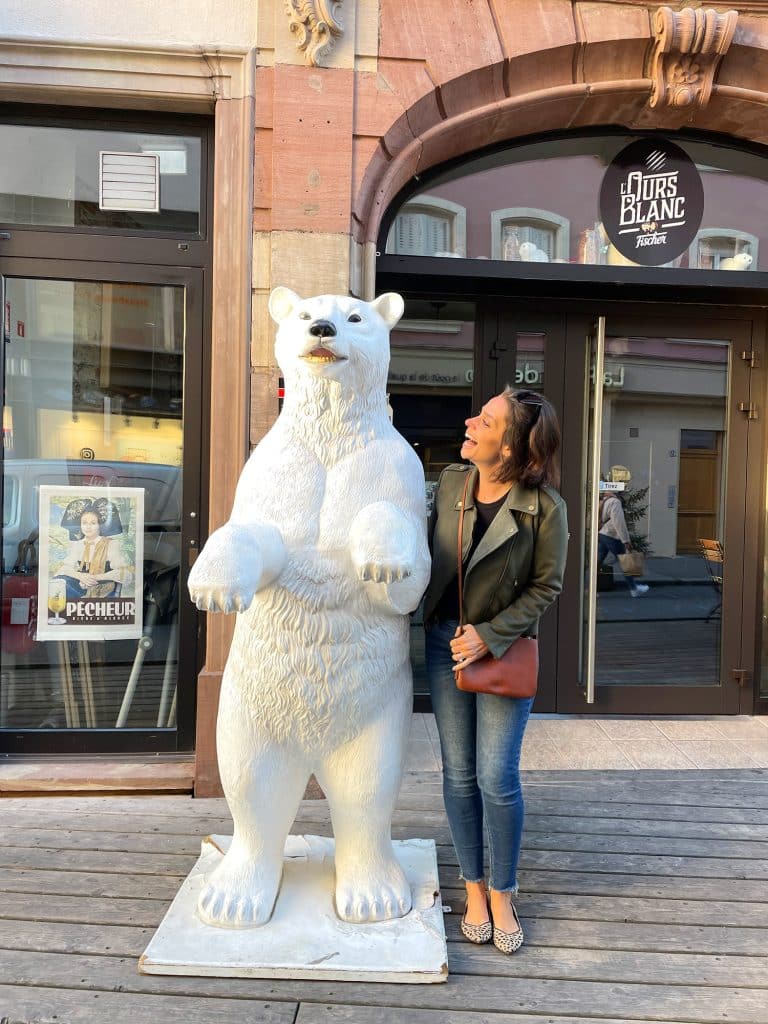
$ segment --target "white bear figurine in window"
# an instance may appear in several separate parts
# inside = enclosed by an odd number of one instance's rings
[[[429,577],[424,477],[419,458],[389,422],[386,392],[390,330],[403,314],[403,298],[387,293],[370,304],[351,297],[327,295],[303,300],[287,288],[275,288],[268,307],[278,327],[276,353],[285,381],[285,403],[277,422],[253,452],[239,479],[231,520],[211,535],[190,573],[189,590],[199,609],[239,613],[221,690],[217,731],[220,776],[234,821],[233,844],[201,892],[197,913],[208,924],[237,928],[261,925],[271,917],[281,879],[284,845],[311,772],[328,796],[335,836],[336,912],[347,922],[368,922],[403,916],[411,909],[411,894],[390,842],[391,818],[401,778],[412,704],[408,613],[416,608]]]

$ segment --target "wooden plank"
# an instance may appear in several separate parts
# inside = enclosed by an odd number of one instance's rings
[[[752,859],[739,859],[696,857],[671,857],[663,855],[644,855],[567,852],[522,849],[519,863],[522,870],[584,871],[617,875],[625,874],[648,874],[660,876],[707,878],[768,879],[768,862]],[[438,861],[448,867],[456,863],[454,851],[441,846]]]
[[[729,859],[751,859],[768,861],[768,844],[757,840],[749,841],[731,839],[662,837],[637,835],[631,836],[583,833],[576,829],[572,834],[561,832],[528,832],[524,834],[523,845],[529,851],[538,850],[622,854],[647,854],[657,855],[663,851],[666,856],[695,857],[717,857]]]
[[[757,838],[765,839],[768,834],[768,813],[746,809],[666,806],[661,804],[637,805],[604,804],[583,799],[575,809],[573,803],[534,801],[528,796],[526,808],[526,829],[607,832],[615,830],[620,834],[667,834],[668,828],[676,829],[671,834],[697,836],[706,835],[710,825],[724,826],[732,825],[734,838],[749,838],[751,828]],[[231,827],[231,816],[224,801],[193,801],[194,812],[184,804],[174,803],[174,797],[163,798],[168,804],[166,812],[147,798],[146,809],[132,802],[128,809],[120,809],[121,798],[115,796],[115,807],[109,801],[76,801],[72,798],[55,802],[11,800],[1,802],[4,825],[24,827],[52,823],[73,829],[89,827],[88,822],[99,821],[99,829],[124,831],[126,822],[135,830],[184,833],[224,831]],[[438,826],[446,820],[441,798],[435,798],[434,808],[428,809],[423,801],[413,808],[407,808],[401,794],[393,819],[395,824],[407,825],[412,823]],[[307,801],[299,807],[296,821],[329,821],[331,816],[326,801]],[[210,803],[216,806],[201,808],[196,805]]]
[[[0,846],[0,869],[18,869],[41,868],[48,870],[113,872],[124,873],[133,872],[138,874],[186,876],[195,862],[195,856],[168,855],[116,852],[102,853],[95,851],[53,850]]]
[[[341,1005],[328,1006],[315,1003],[301,1002],[295,1024],[448,1024],[443,1010],[417,1009],[408,1007]],[[633,1017],[609,1018],[600,1018],[581,1016],[576,1020],[572,1017],[531,1015],[506,1012],[502,1013],[489,1013],[484,1011],[452,1009],[449,1024],[645,1024]],[[672,1019],[665,1016],[665,1024],[692,1024],[689,1020]]]
[[[680,796],[677,800],[664,799],[670,795],[664,791],[647,789],[638,791],[645,798],[640,802],[635,801],[622,789],[575,789],[564,792],[562,788],[523,785],[528,808],[533,813],[560,814],[566,816],[576,810],[580,816],[591,816],[706,821],[711,820],[768,823],[768,810],[761,804],[748,798],[737,800],[734,793],[726,793],[718,804],[705,800],[700,792]],[[173,815],[191,817],[211,815],[225,817],[230,813],[224,799],[194,799],[174,795],[148,797],[94,796],[89,798],[67,797],[67,812],[71,817],[84,813],[103,813],[124,816],[131,813],[166,818]],[[437,787],[430,795],[401,791],[397,803],[400,810],[443,812],[442,787]],[[19,797],[2,800],[4,814],[10,810],[62,813],[61,798],[52,799],[45,797],[30,799]],[[324,801],[304,801],[301,812],[312,815]]]
[[[33,792],[52,794],[89,791],[130,792],[146,790],[152,792],[166,791],[177,792],[192,792],[194,778],[194,758],[152,759],[143,762],[105,757],[101,759],[52,761],[47,759],[39,760],[24,759],[0,764],[0,794],[6,795]]]
[[[676,871],[686,864],[685,873],[697,875],[701,869],[690,861],[703,861],[711,866],[703,871],[725,872],[724,878],[736,872],[738,877],[768,878],[768,844],[757,842],[681,839],[634,836],[630,837],[557,833],[534,833],[524,836],[521,865],[543,869],[561,857],[588,855],[590,869],[616,871],[620,859],[651,857],[668,865],[673,862]],[[17,829],[9,830],[6,837],[8,851],[15,849],[71,851],[129,852],[197,856],[203,835],[190,836],[175,834],[90,831],[65,829]],[[422,838],[435,838],[447,853],[439,859],[453,864],[447,829],[430,836],[422,829]],[[314,834],[332,835],[330,825],[315,822]],[[409,838],[413,833],[411,829],[394,828],[392,832],[394,838]],[[304,831],[303,824],[292,828],[293,833]]]
[[[663,925],[704,925],[724,927],[765,928],[768,922],[768,902],[753,903],[667,898],[644,899],[622,896],[583,896],[521,892],[514,900],[520,914],[528,919],[561,918],[569,920],[630,922]],[[457,913],[463,910],[464,889],[443,887],[441,891],[442,900]]]
[[[677,978],[676,983],[726,984],[735,979],[747,987],[768,987],[768,962],[763,955],[766,945],[766,929],[749,929],[670,925],[664,926],[530,918],[521,915],[526,934],[526,949],[591,950],[608,970],[618,963],[625,975],[610,975],[616,980],[633,981],[664,980],[649,969],[644,975],[633,974],[639,955],[651,952],[670,956],[669,964],[684,965],[687,961],[674,959],[684,955],[696,955],[697,969]],[[115,956],[140,956],[160,921],[144,926],[109,925],[104,922],[69,922],[0,920],[0,949],[85,955],[108,953]],[[705,981],[698,978],[705,959],[720,956],[725,945],[729,954],[717,968],[718,981]],[[458,914],[446,919],[446,932],[455,953],[469,945],[461,937]],[[496,950],[489,946],[485,963],[486,973],[499,974]],[[737,957],[755,961],[751,982],[738,969]],[[553,954],[548,973],[537,976],[559,977],[557,954]],[[514,958],[525,974],[529,973],[526,957]],[[566,962],[563,977],[569,977],[570,953],[560,955]],[[590,976],[591,980],[606,980],[605,975]],[[625,961],[617,953],[633,953]],[[609,958],[604,951],[612,950]]]
[[[170,905],[171,899],[120,899],[75,895],[55,895],[46,897],[43,903],[44,922],[83,922],[108,926],[142,926],[153,929],[157,928]],[[3,925],[3,919],[10,921],[41,921],[41,904],[27,893],[5,892],[0,899],[0,929]],[[2,934],[10,934],[7,929]]]
[[[611,956],[618,950],[653,951],[675,953],[722,954],[724,948],[728,948],[728,954],[762,957],[767,947],[768,928],[727,928],[714,926],[664,925],[590,921],[527,917],[521,912],[527,942],[535,946],[581,948],[599,951],[611,950]],[[458,914],[446,918],[446,935],[454,941],[461,942]],[[650,974],[646,978],[655,980],[654,975]],[[740,977],[735,973],[732,978]]]
[[[659,877],[653,874],[614,874],[602,873],[594,874],[588,871],[538,871],[533,868],[525,868],[520,873],[521,888],[528,892],[613,896],[622,895],[643,898],[661,897],[700,900],[711,899],[715,893],[720,899],[741,902],[765,902],[766,892],[765,882],[746,879],[718,879],[716,889],[709,879],[694,877]],[[444,870],[441,877],[444,885],[449,876]]]
[[[515,902],[521,917],[542,920],[547,918],[583,921],[627,922],[656,925],[694,925],[764,929],[768,920],[768,903],[742,903],[706,900],[688,901],[677,899],[642,899],[613,896],[540,895],[521,893]],[[30,898],[30,893],[47,896],[43,902],[45,920],[51,922],[81,922],[156,927],[176,894],[178,883],[168,880],[166,894],[153,898],[133,898],[108,892],[100,896],[102,879],[114,880],[115,876],[74,875],[68,873],[57,876],[53,886],[32,886],[26,891],[8,891],[6,885],[0,901],[0,919],[40,920],[40,902]],[[442,888],[442,899],[457,914],[463,907],[463,888]],[[49,887],[55,890],[66,888],[68,892],[48,892]]]
[[[540,814],[526,810],[525,836],[558,833],[588,835],[635,836],[680,839],[719,840],[768,843],[768,824],[693,822],[677,820],[623,819],[569,815],[554,815]],[[166,817],[85,813],[74,816],[59,811],[55,812],[12,811],[4,816],[3,824],[11,840],[15,829],[63,828],[69,831],[130,832],[138,834],[181,835],[232,834],[232,817],[210,816],[195,818],[170,816]],[[395,810],[393,817],[393,827],[423,837],[448,837],[447,819],[444,812],[409,811]],[[310,831],[313,823],[330,824],[330,812],[325,801],[317,801],[314,809],[301,809],[296,819]]]
[[[712,884],[709,880],[667,878],[659,879],[653,876],[618,876],[583,873],[536,872],[524,871],[521,875],[522,895],[553,895],[564,899],[602,897],[624,900],[632,898],[652,900],[665,898],[672,902],[708,903],[712,901]],[[57,895],[76,894],[109,898],[149,898],[169,900],[174,897],[182,881],[183,875],[136,875],[105,872],[39,870],[23,869],[0,871],[0,891]],[[747,913],[749,906],[759,907],[767,896],[764,882],[725,879],[717,881],[718,898],[736,904],[736,913]],[[443,871],[442,888],[450,902],[459,896],[457,868],[451,873]]]
[[[189,996],[279,1000],[393,1006],[418,1006],[452,1012],[469,1008],[482,1011],[507,1012],[512,1005],[521,1014],[544,1014],[578,1017],[610,1017],[618,1007],[631,1007],[634,1019],[674,1020],[673,1007],[685,1007],[685,1015],[696,1024],[732,1020],[744,1024],[765,1024],[766,990],[734,986],[662,985],[495,976],[492,982],[481,976],[455,974],[448,984],[419,986],[330,982],[147,976],[137,974],[135,959],[106,956],[86,956],[7,950],[0,963],[0,984],[23,981],[23,985],[60,987],[84,990],[185,994]],[[514,958],[522,966],[524,961]]]
[[[160,876],[89,872],[67,872],[26,869],[0,871],[0,891],[7,893],[12,892],[23,894],[97,896],[113,899],[126,898],[172,900],[183,880],[183,874]]]
[[[698,857],[679,857],[643,855],[522,850],[519,867],[523,870],[579,871],[614,875],[645,874],[679,879],[683,877],[756,880],[768,878],[768,862],[759,860]],[[110,872],[135,872],[141,874],[162,874],[187,875],[194,863],[196,853],[182,854],[68,849],[37,848],[0,846],[0,869],[39,868],[49,870]],[[456,863],[455,851],[441,846],[438,860],[442,867],[451,871]]]
[[[49,987],[33,988],[26,986],[0,985],[0,1008],[10,1024],[101,1024],[126,1021],[136,1024],[209,1024],[241,1024],[245,1021],[255,1024],[293,1024],[297,1007],[296,1003],[217,998],[189,998],[177,996],[85,991]]]
[[[589,806],[599,805],[608,815],[635,816],[620,810],[628,803],[637,804],[638,808],[654,803],[671,808],[681,808],[682,815],[696,797],[696,810],[720,809],[724,811],[768,808],[768,769],[749,769],[726,773],[708,770],[696,770],[658,773],[650,771],[634,772],[524,772],[524,789],[531,804],[541,801],[560,803],[564,813],[574,809],[574,796],[580,815]],[[108,809],[108,813],[122,814],[134,811],[144,814],[227,814],[226,802],[219,798],[193,799],[179,796],[99,797],[88,798],[68,797],[72,813]],[[406,776],[397,805],[403,809],[421,809],[420,796],[427,797],[427,810],[433,801],[440,801],[442,789],[439,773],[425,773],[431,782]],[[57,799],[41,797],[34,799],[19,798],[13,801],[21,809],[33,809],[38,804],[54,809]],[[768,821],[768,815],[763,814],[762,822]],[[737,817],[725,820],[743,820]]]

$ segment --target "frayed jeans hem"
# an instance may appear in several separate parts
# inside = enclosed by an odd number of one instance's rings
[[[464,882],[468,882],[470,884],[477,884],[486,882],[484,876],[476,879],[467,878],[463,873],[459,873],[459,879]]]

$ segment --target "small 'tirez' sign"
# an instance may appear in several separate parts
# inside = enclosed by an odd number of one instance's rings
[[[608,238],[620,253],[633,262],[647,266],[656,266],[669,262],[683,253],[695,238],[702,220],[704,200],[703,184],[695,164],[679,146],[658,137],[633,142],[618,153],[607,169],[602,182],[599,201],[600,215]]]

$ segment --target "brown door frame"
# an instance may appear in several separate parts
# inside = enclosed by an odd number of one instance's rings
[[[198,550],[201,543],[201,526],[206,517],[203,478],[208,474],[202,442],[207,404],[204,398],[203,384],[208,295],[204,271],[200,268],[141,265],[125,263],[29,258],[0,258],[0,274],[5,278],[50,279],[178,286],[186,288],[186,330],[184,356],[183,415],[184,460],[183,464],[179,593],[178,709],[176,730],[90,729],[0,730],[0,753],[81,753],[186,750],[194,750],[197,678],[201,665],[200,614],[187,597],[187,579],[191,563],[185,552]],[[0,355],[0,376],[4,387],[5,353]]]
[[[676,306],[644,303],[522,300],[480,300],[474,401],[478,404],[505,385],[513,364],[502,340],[512,332],[541,331],[547,334],[545,354],[545,390],[561,412],[563,426],[562,491],[568,502],[571,540],[564,590],[555,613],[542,619],[542,669],[537,712],[628,714],[715,714],[752,713],[754,699],[752,686],[740,687],[730,670],[747,667],[753,680],[759,653],[762,523],[764,428],[762,420],[750,420],[738,408],[741,401],[753,402],[763,408],[766,322],[763,309],[708,306]],[[725,541],[729,566],[723,604],[728,606],[723,626],[720,686],[643,686],[599,687],[596,704],[586,705],[580,683],[581,589],[581,549],[585,526],[584,475],[588,357],[587,338],[597,315],[606,315],[608,331],[641,334],[672,321],[689,336],[722,337],[732,341],[727,464],[728,472],[726,508],[740,510],[727,516]],[[755,369],[742,359],[742,351],[757,353]],[[757,473],[750,473],[750,465],[761,467]]]

